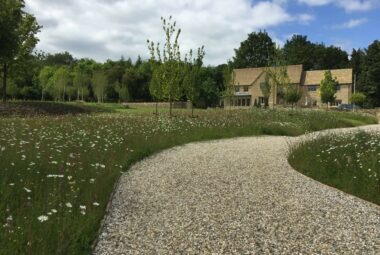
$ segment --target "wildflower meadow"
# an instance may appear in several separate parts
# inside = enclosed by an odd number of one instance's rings
[[[361,198],[380,205],[380,132],[367,133],[363,132],[356,132],[339,135],[330,135],[322,137],[318,137],[310,142],[307,142],[294,149],[289,159],[292,166],[297,170],[310,177],[328,185],[334,187]]]
[[[146,110],[140,111],[131,109],[120,112],[116,112],[70,115],[41,115],[33,117],[0,117],[0,254],[88,254],[96,237],[114,186],[122,172],[127,171],[131,164],[153,153],[173,146],[195,141],[243,136],[268,134],[275,135],[298,135],[316,130],[375,123],[375,118],[365,115],[347,113],[316,111],[263,110],[226,111],[220,110],[199,111],[197,118],[191,118],[186,111],[175,112],[176,117],[170,117],[165,113],[161,113],[157,116]],[[363,162],[363,168],[379,169],[379,162],[368,164]],[[359,156],[349,154],[355,165]],[[379,153],[379,147],[374,147],[375,153]]]

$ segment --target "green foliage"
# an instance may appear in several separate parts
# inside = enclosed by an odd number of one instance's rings
[[[202,83],[201,78],[201,70],[203,62],[203,58],[205,54],[204,47],[198,49],[197,57],[193,59],[192,49],[190,51],[189,56],[185,57],[184,77],[182,82],[182,86],[184,91],[184,94],[188,100],[190,100],[192,104],[192,110],[194,106],[194,104],[199,97],[201,92],[201,87]],[[193,110],[192,114],[193,116]]]
[[[60,100],[65,101],[67,87],[70,85],[71,79],[70,73],[68,68],[65,66],[60,66],[55,72],[52,79],[54,84],[53,90],[53,94],[56,100]]]
[[[165,34],[165,43],[161,51],[160,45],[148,40],[148,46],[151,56],[150,62],[151,61],[153,68],[153,77],[150,91],[156,100],[166,100],[170,102],[170,116],[172,112],[172,102],[180,99],[183,95],[184,88],[183,85],[184,79],[186,82],[185,92],[191,97],[196,98],[198,90],[193,79],[195,76],[195,70],[192,75],[190,69],[186,69],[188,59],[181,60],[181,55],[179,42],[178,40],[182,29],[176,29],[176,21],[172,22],[172,17],[170,16],[168,20],[161,17],[162,24],[162,28]],[[204,53],[203,47],[198,50],[197,66],[201,66]]]
[[[290,84],[290,79],[287,73],[287,62],[284,54],[281,49],[276,49],[274,56],[273,56],[271,65],[265,69],[265,81],[263,84],[265,95],[268,95],[268,92],[271,93],[273,97],[273,106],[274,108],[276,98],[280,96],[282,91],[284,91]],[[268,86],[272,87],[268,91]]]
[[[13,80],[9,80],[8,83],[8,87],[7,92],[8,96],[9,96],[13,99],[14,99],[21,95],[21,91],[19,87],[17,85]]]
[[[180,48],[178,40],[181,30],[176,28],[176,21],[172,22],[172,17],[170,16],[168,21],[161,16],[162,28],[165,34],[165,43],[162,49],[162,55],[161,53],[160,44],[155,45],[155,43],[148,40],[148,45],[151,55],[151,63],[159,62],[154,67],[154,79],[153,86],[159,86],[161,89],[152,89],[152,91],[158,91],[161,93],[156,93],[154,97],[160,96],[159,100],[164,99],[170,102],[170,115],[172,111],[172,102],[178,100],[182,95],[181,85],[183,69],[182,69]]]
[[[258,32],[254,32],[249,34],[247,39],[241,43],[239,49],[235,49],[235,55],[233,59],[232,64],[234,68],[262,67],[267,66],[271,61],[275,51],[275,44],[270,37],[266,31],[262,31]]]
[[[260,89],[262,93],[264,98],[265,98],[265,106],[268,106],[269,96],[270,98],[272,88],[272,84],[270,82],[270,77],[269,75],[265,75],[265,79],[264,82],[260,83]],[[257,106],[259,106],[256,100],[255,98],[255,102]]]
[[[314,53],[314,46],[307,38],[307,36],[297,35],[293,35],[291,39],[286,41],[286,42],[283,49],[287,60],[290,64],[301,64],[303,65],[305,70],[309,70],[313,68],[315,66]]]
[[[326,103],[332,103],[335,101],[336,97],[335,95],[337,91],[337,87],[339,84],[335,77],[334,79],[332,76],[331,71],[326,71],[324,75],[324,79],[321,81],[320,86],[320,94],[322,103],[328,104]]]
[[[380,41],[376,40],[369,46],[366,52],[366,56],[364,57],[361,74],[360,75],[360,83],[359,88],[361,92],[365,93],[366,96],[370,105],[380,107]]]
[[[329,135],[307,142],[301,144],[293,150],[289,158],[289,162],[295,169],[308,176],[318,181],[369,201],[380,205],[380,188],[379,184],[380,168],[380,135],[377,133],[371,133],[358,132],[342,135]]]
[[[302,95],[297,86],[293,86],[289,85],[285,90],[284,98],[286,102],[291,104],[293,109],[294,104],[297,104],[301,98],[302,96]]]
[[[98,103],[103,103],[105,98],[105,90],[108,84],[107,76],[103,70],[96,70],[93,75],[92,80],[93,87],[94,93],[97,99]]]
[[[116,82],[114,85],[115,88],[119,96],[119,99],[124,102],[130,100],[129,90],[127,84],[123,83]]]
[[[347,68],[349,64],[348,55],[346,52],[339,48],[334,46],[328,46],[328,47],[323,44],[313,43],[308,40],[306,36],[298,35],[294,35],[291,39],[286,41],[283,49],[287,60],[289,64],[303,64],[305,70],[313,70],[311,69],[319,70],[332,69],[343,68]]]
[[[154,69],[151,81],[150,82],[149,89],[150,93],[155,100],[158,101],[162,100],[164,96],[162,86],[163,82],[161,74],[163,71],[161,70],[162,66],[161,64],[156,64],[154,68]]]
[[[354,104],[362,106],[364,103],[366,99],[366,97],[364,93],[358,92],[353,94],[352,94],[350,98],[350,102]]]
[[[54,77],[53,79],[54,73],[55,71],[53,67],[49,66],[45,66],[40,72],[38,78],[42,93],[42,98],[41,96],[42,102],[45,98],[45,94],[50,91],[51,91],[54,85]]]
[[[74,67],[73,80],[73,85],[76,90],[77,94],[77,100],[81,100],[83,101],[86,94],[87,96],[88,92],[88,87],[91,80],[91,69],[86,66],[85,63],[79,63]]]
[[[317,70],[327,70],[332,69],[347,68],[349,65],[349,61],[347,52],[343,51],[341,48],[333,46],[329,46],[327,47],[323,44],[315,44],[314,49],[315,47],[315,63],[313,68]]]
[[[232,68],[231,65],[226,65],[225,68],[223,72],[224,86],[224,90],[222,93],[222,97],[227,100],[225,100],[226,105],[224,106],[227,106],[227,103],[230,107],[231,109],[232,105],[231,101],[235,94],[235,73]]]
[[[32,53],[33,50],[38,41],[35,35],[39,32],[40,28],[34,16],[24,11],[25,4],[23,0],[0,0],[0,44],[0,64],[2,65],[3,87],[2,91],[3,97],[3,101],[6,101],[7,97],[6,86],[7,88],[7,77],[12,65],[16,62],[21,62]]]

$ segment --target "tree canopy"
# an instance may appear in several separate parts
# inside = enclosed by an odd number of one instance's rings
[[[266,31],[262,31],[258,32],[254,32],[249,34],[247,39],[241,43],[239,48],[235,50],[235,56],[233,57],[232,66],[235,68],[261,67],[267,66],[271,61],[275,51],[275,44],[270,37]]]
[[[3,82],[3,87],[2,91],[3,101],[6,101],[7,97],[7,77],[10,69],[15,62],[23,62],[25,58],[31,54],[38,41],[36,34],[40,31],[40,27],[37,22],[34,16],[24,11],[25,4],[23,0],[0,0],[0,44],[0,61],[2,70]]]

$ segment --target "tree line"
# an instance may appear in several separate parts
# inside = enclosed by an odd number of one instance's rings
[[[1,8],[0,13],[0,75],[2,86],[1,94],[4,101],[7,99],[68,101],[75,100],[104,102],[141,101],[166,101],[189,100],[197,107],[212,107],[218,105],[220,96],[225,95],[228,88],[226,72],[231,72],[233,68],[261,67],[277,65],[303,64],[305,70],[346,68],[353,67],[356,79],[357,89],[367,97],[366,106],[380,106],[380,41],[375,41],[365,49],[354,49],[350,55],[340,48],[311,42],[304,35],[295,35],[285,43],[282,48],[278,48],[266,31],[253,32],[237,47],[233,58],[218,66],[203,66],[204,47],[181,55],[177,39],[181,32],[173,21],[162,19],[165,36],[165,43],[162,47],[149,41],[147,49],[151,55],[150,59],[144,60],[139,57],[136,62],[122,57],[118,60],[107,60],[103,64],[91,59],[76,59],[68,52],[49,54],[35,51],[34,48],[38,41],[37,35],[41,28],[33,15],[25,12],[24,0],[0,0]],[[277,60],[279,55],[283,56],[280,64]]]

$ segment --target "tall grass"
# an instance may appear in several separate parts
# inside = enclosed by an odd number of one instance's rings
[[[357,132],[343,135],[330,135],[318,138],[300,145],[292,152],[289,158],[289,162],[295,169],[312,178],[326,184],[337,188],[351,194],[380,205],[380,132],[372,133]]]
[[[123,171],[127,170],[132,163],[159,150],[194,141],[242,136],[267,134],[280,135],[297,135],[307,132],[328,128],[345,127],[353,125],[375,123],[374,117],[344,113],[309,111],[283,111],[261,110],[239,111],[229,113],[224,111],[213,110],[199,112],[199,118],[188,118],[187,112],[179,111],[174,119],[164,114],[157,116],[146,114],[107,113],[92,115],[51,116],[27,118],[0,118],[0,254],[87,254],[91,252],[91,245],[94,240],[115,182]]]

